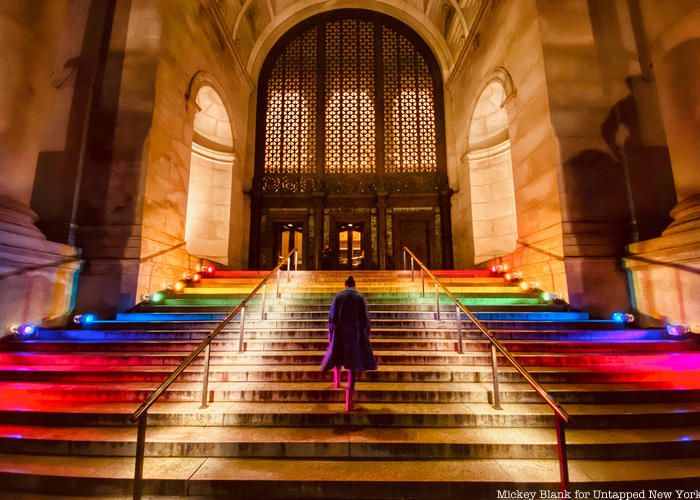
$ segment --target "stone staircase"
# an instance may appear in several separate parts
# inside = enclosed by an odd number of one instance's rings
[[[238,353],[239,320],[234,320],[212,343],[209,409],[199,410],[203,359],[190,366],[149,412],[144,487],[147,495],[195,496],[237,498],[496,498],[498,490],[558,490],[559,471],[552,412],[513,368],[500,359],[501,410],[493,409],[489,343],[463,318],[463,354],[457,354],[456,310],[447,297],[441,296],[441,319],[437,320],[432,286],[422,298],[419,280],[412,284],[409,272],[363,271],[353,273],[369,304],[373,326],[372,345],[381,368],[363,376],[357,386],[358,409],[346,415],[343,410],[343,390],[332,389],[331,376],[317,370],[327,343],[326,323],[329,305],[348,273],[299,271],[288,284],[284,279],[279,300],[269,285],[264,320],[258,295],[245,313],[245,352]],[[112,321],[97,321],[78,329],[41,329],[35,339],[5,339],[0,354],[0,492],[11,499],[19,494],[119,496],[132,493],[136,429],[127,418],[173,369],[260,280],[264,272],[218,272],[157,303],[143,303]],[[700,352],[696,339],[668,339],[662,331],[625,327],[542,300],[541,295],[480,271],[442,271],[435,274],[480,318],[572,417],[567,433],[572,489],[700,488]]]

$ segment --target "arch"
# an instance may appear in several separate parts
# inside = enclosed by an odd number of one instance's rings
[[[502,68],[497,68],[482,85],[472,112],[469,129],[467,162],[469,170],[475,263],[483,262],[492,258],[513,252],[517,246],[517,226],[515,196],[511,155],[509,127],[510,120],[507,105],[515,95],[515,89],[509,74]]]
[[[442,70],[432,50],[418,32],[394,17],[365,9],[334,9],[308,18],[288,30],[268,52],[258,78],[255,160],[251,202],[250,263],[264,268],[276,262],[280,238],[276,224],[292,224],[305,234],[304,245],[315,245],[303,254],[313,261],[304,262],[304,267],[321,266],[321,250],[325,244],[337,251],[336,229],[346,223],[362,225],[367,258],[362,266],[385,268],[398,261],[393,254],[417,230],[435,235],[420,242],[436,265],[452,266],[448,205],[442,197],[450,195],[447,187]],[[391,233],[394,222],[410,229]],[[301,214],[290,220],[292,209]]]
[[[338,10],[338,3],[321,0],[315,2],[296,2],[279,13],[275,17],[259,34],[251,51],[247,64],[247,71],[256,85],[260,76],[264,61],[268,58],[269,53],[282,37],[298,24],[316,15]],[[430,49],[433,55],[437,59],[444,81],[446,81],[454,62],[452,54],[444,37],[423,12],[407,5],[403,9],[384,1],[369,2],[365,0],[348,0],[342,4],[342,9],[358,9],[372,11],[389,16],[405,24],[417,33]]]
[[[186,96],[192,122],[192,143],[187,198],[187,206],[185,228],[185,237],[186,249],[190,254],[226,265],[230,264],[232,233],[237,232],[233,222],[237,217],[231,216],[238,212],[242,215],[242,193],[238,193],[240,184],[234,182],[234,178],[241,176],[240,169],[235,169],[234,137],[232,133],[229,109],[223,96],[225,95],[216,80],[206,73],[200,72],[191,80]]]

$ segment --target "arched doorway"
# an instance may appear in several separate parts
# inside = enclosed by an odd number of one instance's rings
[[[259,79],[255,170],[252,195],[250,266],[268,268],[275,264],[291,226],[303,253],[302,268],[328,267],[350,269],[393,268],[404,245],[416,250],[432,267],[452,267],[449,203],[450,190],[447,186],[442,79],[435,57],[416,33],[395,19],[375,12],[359,10],[339,10],[312,17],[291,30],[270,50]]]
[[[193,135],[189,180],[185,234],[186,249],[190,254],[227,265],[229,264],[229,245],[230,233],[233,166],[233,139],[228,114],[219,94],[211,86],[205,85],[198,90],[196,97],[197,111],[194,118]]]
[[[517,245],[517,225],[514,186],[509,135],[509,119],[505,104],[507,98],[506,89],[500,80],[494,79],[487,84],[480,95],[472,116],[469,132],[469,147],[468,160],[472,207],[472,218],[474,241],[474,262],[478,263],[513,252]]]

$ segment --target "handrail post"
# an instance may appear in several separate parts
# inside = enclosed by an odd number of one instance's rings
[[[291,278],[290,271],[291,273],[291,257],[290,255],[287,259],[287,269],[286,278],[287,282],[290,282]]]
[[[266,292],[267,282],[265,282],[263,286],[261,304],[261,320],[265,320],[265,312],[266,296]]]
[[[494,408],[499,410],[502,409],[500,405],[500,395],[498,375],[498,369],[496,347],[492,342],[490,345],[491,349],[491,363],[492,367],[493,389],[493,403]]]
[[[279,299],[280,297],[280,284],[281,268],[278,268],[277,270],[276,283],[276,298]]]
[[[414,260],[412,256],[411,259],[411,282],[414,282]]]
[[[422,294],[423,299],[425,296],[425,281],[424,274],[424,270],[421,266],[421,276]]]
[[[204,367],[203,374],[203,380],[200,409],[206,409],[208,406],[208,385],[210,366],[211,340],[207,345],[205,353]]]
[[[298,269],[298,251],[299,250],[295,249],[294,254],[294,268],[295,274],[297,273]]]
[[[569,482],[568,461],[566,445],[565,430],[565,425],[561,418],[554,413],[553,417],[555,421],[555,425],[557,437],[557,443],[560,472],[560,490],[565,493],[568,490]]]
[[[244,327],[245,315],[246,307],[244,306],[241,310],[240,315],[239,336],[239,340],[238,353],[243,352],[244,348]]]
[[[435,289],[436,309],[436,317],[439,322],[441,320],[440,305],[439,290],[439,286],[437,282],[435,282]]]
[[[141,500],[142,496],[143,480],[143,470],[145,454],[145,444],[147,421],[147,410],[139,417],[138,422],[135,461],[134,483],[133,490],[133,500]]]
[[[460,305],[456,305],[456,311],[457,331],[458,341],[457,352],[461,355],[463,352],[463,340],[462,333],[461,314],[461,310],[459,306]]]
[[[403,269],[406,270],[407,268],[407,253],[404,247],[403,254]]]

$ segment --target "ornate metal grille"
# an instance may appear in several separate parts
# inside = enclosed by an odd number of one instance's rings
[[[267,103],[265,143],[265,172],[274,174],[285,173],[313,173],[315,169],[316,127],[316,91],[316,28],[312,28],[291,42],[275,63],[267,85]]]
[[[325,172],[334,174],[339,173],[371,173],[375,171],[375,121],[374,26],[372,22],[355,19],[347,19],[326,24],[326,99],[325,128],[326,132],[325,153]]]
[[[264,77],[265,101],[264,145],[261,186],[264,192],[298,192],[323,190],[330,192],[368,192],[376,189],[381,172],[388,174],[383,188],[392,191],[432,191],[436,189],[438,167],[436,78],[423,53],[411,38],[382,18],[350,14],[345,17],[325,18],[295,35],[280,49]],[[352,181],[338,174],[353,176]],[[383,157],[384,165],[376,164]]]
[[[437,171],[435,106],[432,77],[425,60],[408,39],[384,25],[382,31],[384,87],[385,170],[390,173],[420,173]]]

